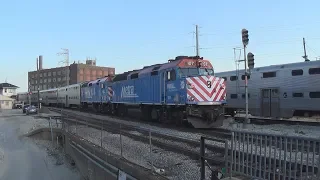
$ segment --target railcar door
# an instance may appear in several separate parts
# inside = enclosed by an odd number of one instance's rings
[[[280,113],[279,107],[280,109],[279,102],[279,89],[277,88],[272,88],[268,89],[262,89],[261,92],[261,98],[262,96],[261,103],[261,115],[265,117],[279,117],[279,111]]]
[[[270,89],[262,89],[261,92],[261,115],[264,117],[269,117],[271,114],[271,104],[270,93]]]
[[[270,95],[271,99],[271,116],[274,117],[279,117],[280,113],[279,115],[280,110],[279,101],[279,89],[275,88],[273,89],[271,89],[271,97]]]

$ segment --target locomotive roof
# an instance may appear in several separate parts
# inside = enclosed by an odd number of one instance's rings
[[[276,70],[288,68],[293,69],[293,68],[300,69],[304,67],[320,67],[320,62],[319,60],[317,61],[308,61],[292,63],[283,64],[273,65],[258,67],[255,68],[251,71],[257,71],[261,72],[274,71]],[[218,72],[215,74],[226,74],[235,73],[236,71],[237,70],[233,70],[231,71]],[[241,69],[240,72],[244,71],[244,69]]]
[[[177,67],[181,61],[185,60],[186,59],[199,59],[204,60],[202,59],[204,58],[195,56],[196,57],[182,56],[178,56],[174,59],[172,59],[165,63],[157,64],[146,66],[145,66],[141,69],[125,72],[121,74],[116,75],[113,81],[118,81],[127,80],[132,74],[137,73],[138,73],[139,76],[145,74],[150,73],[153,71],[160,71],[165,69]]]

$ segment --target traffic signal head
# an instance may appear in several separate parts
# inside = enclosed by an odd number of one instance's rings
[[[242,29],[241,33],[242,31],[242,39],[243,45],[246,45],[244,46],[248,45],[249,41],[249,40],[248,36],[249,38],[248,31],[247,29]]]
[[[254,67],[254,63],[255,65],[254,60],[254,54],[250,52],[247,54],[248,65],[249,69],[253,69]]]

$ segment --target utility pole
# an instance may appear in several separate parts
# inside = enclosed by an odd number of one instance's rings
[[[196,25],[196,56],[199,56],[199,38],[198,25]]]
[[[65,57],[64,61],[62,62],[64,63],[66,67],[65,69],[66,73],[65,71],[66,77],[66,86],[70,85],[69,84],[69,49],[61,48],[63,51],[64,52],[60,52],[56,54],[59,55],[64,55]]]
[[[38,110],[39,108],[38,112],[39,114],[40,106],[40,78],[39,74],[40,68],[39,63],[40,65],[39,61],[40,63],[40,57],[42,60],[42,58],[40,55],[38,59],[37,57],[37,98],[38,96],[37,100],[38,104]]]
[[[306,61],[310,61],[308,58],[308,57],[306,53],[305,40],[305,38],[303,38],[303,42],[304,52],[304,56],[302,56],[305,60]]]

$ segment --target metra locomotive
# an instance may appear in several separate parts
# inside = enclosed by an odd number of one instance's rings
[[[134,109],[140,110],[141,119],[180,124],[187,122],[197,128],[208,128],[216,126],[221,126],[224,118],[223,106],[226,104],[226,88],[224,79],[215,77],[213,68],[210,62],[199,57],[178,56],[174,59],[170,59],[167,63],[146,66],[141,69],[127,72],[111,77],[105,77],[97,80],[55,89],[46,90],[40,92],[41,102],[45,105],[52,105],[57,104],[65,107],[78,106],[82,109],[93,108],[94,110],[122,116],[125,116],[129,110]]]

